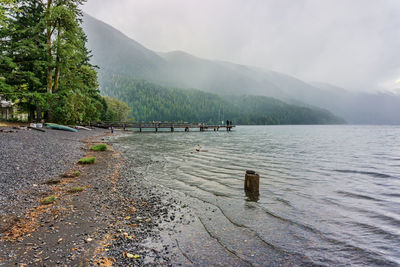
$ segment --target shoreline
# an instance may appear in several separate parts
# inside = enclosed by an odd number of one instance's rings
[[[191,169],[187,172],[174,171],[197,162],[195,156],[204,162],[198,169],[201,173],[205,166],[211,165],[207,159],[214,160],[218,148],[209,153],[195,154],[196,144],[207,144],[205,139],[193,138],[193,135],[143,135],[127,134],[103,135],[105,130],[99,130],[97,136],[82,144],[83,136],[50,130],[48,136],[35,131],[16,133],[0,133],[0,199],[8,195],[5,184],[15,191],[16,198],[10,198],[9,209],[15,212],[21,210],[14,203],[29,207],[33,198],[35,206],[43,207],[43,212],[32,213],[36,218],[37,230],[26,234],[23,240],[10,241],[0,240],[0,267],[5,266],[148,266],[263,266],[267,263],[272,266],[310,266],[351,263],[362,257],[364,263],[396,266],[396,261],[356,246],[350,251],[340,250],[348,243],[340,241],[339,246],[333,241],[324,239],[327,233],[317,225],[291,217],[282,216],[262,203],[247,202],[239,180],[241,170],[227,172],[237,183],[233,197],[214,195],[225,190],[194,190],[199,180],[191,179]],[[90,152],[98,157],[96,164],[81,166],[82,175],[78,178],[69,178],[59,185],[42,185],[44,181],[72,169],[79,158],[86,155],[88,146],[95,141],[109,144],[114,151],[102,152]],[[36,174],[31,177],[24,176],[24,169],[32,170],[31,164],[20,164],[20,171],[6,175],[19,183],[4,183],[3,175],[15,167],[11,161],[23,162],[29,160],[47,159],[42,167],[55,167],[48,172],[57,170],[58,174],[51,177],[40,177],[41,168],[37,168]],[[59,197],[54,205],[42,206],[37,203],[54,188]],[[72,185],[83,186],[85,191],[72,194],[65,193]],[[25,149],[48,147],[39,153],[20,151],[25,143]],[[58,163],[58,157],[48,158],[49,151],[63,156],[64,163]],[[220,143],[218,137],[209,147],[230,147]],[[279,191],[281,184],[272,181],[268,186]],[[30,192],[20,184],[31,180]],[[276,195],[265,196],[269,189],[264,192],[265,200],[274,200]],[[361,173],[358,175],[374,177],[380,173]],[[215,176],[209,176],[208,186],[213,185]],[[4,203],[0,202],[0,216],[4,211]],[[329,254],[319,252],[320,247],[326,248]],[[174,150],[170,148],[185,152],[174,156]],[[318,217],[325,218],[323,214],[309,212]],[[254,146],[249,141],[246,146],[253,150]],[[318,136],[326,142],[332,143],[322,135]],[[186,190],[180,186],[180,181],[187,185]],[[346,202],[354,196],[340,198]],[[226,160],[225,153],[220,153],[222,159]],[[293,151],[303,151],[301,146]],[[50,133],[60,135],[56,139]],[[2,153],[4,148],[8,149],[8,153]],[[85,139],[95,134],[90,132]],[[186,165],[180,159],[189,161]],[[237,162],[234,157],[230,164]],[[64,155],[65,151],[69,151],[70,155]],[[397,235],[391,235],[393,241]],[[293,139],[289,144],[297,142]]]
[[[10,146],[0,152],[0,163],[2,167],[10,157],[17,165],[21,164],[21,168],[1,179],[2,196],[9,181],[10,176],[17,177],[20,183],[30,181],[19,190],[13,183],[7,191],[15,191],[16,199],[12,199],[10,194],[4,194],[7,201],[0,211],[2,230],[0,234],[0,266],[16,265],[21,266],[30,265],[50,266],[65,265],[84,266],[96,264],[102,266],[108,266],[126,264],[131,265],[154,264],[171,265],[171,259],[168,247],[160,237],[162,231],[170,231],[174,226],[169,212],[177,208],[174,199],[167,203],[145,183],[132,184],[128,175],[121,176],[120,173],[124,167],[124,159],[105,138],[111,135],[103,130],[97,130],[80,134],[68,133],[62,131],[48,130],[44,133],[34,131],[16,130],[19,132],[0,133],[0,146]],[[37,173],[35,165],[29,164],[24,165],[20,154],[28,154],[21,151],[14,153],[10,147],[18,143],[22,147],[31,145],[33,140],[41,143],[41,151],[35,150],[34,155],[40,158],[42,153],[46,155],[58,148],[63,153],[68,151],[72,154],[63,159],[62,167],[55,166],[50,175],[37,177],[32,181],[25,172]],[[111,150],[103,152],[94,152],[89,150],[90,145],[101,142],[107,144]],[[97,160],[94,165],[80,165],[76,163],[82,156],[95,156]],[[40,199],[53,194],[57,198],[54,203],[47,205],[40,204]],[[82,192],[71,193],[67,190],[78,186],[83,188]],[[72,177],[72,173],[78,170],[82,173],[79,177]],[[145,245],[149,239],[156,248]],[[59,146],[53,147],[50,142],[57,141]],[[52,179],[56,184],[45,184]],[[10,217],[10,210],[17,211]]]
[[[57,143],[57,148],[72,153],[65,160],[64,169],[57,167],[54,176],[43,177],[40,186],[30,187],[34,201],[25,211],[24,216],[12,222],[13,228],[5,233],[0,233],[0,267],[5,266],[148,266],[262,266],[264,262],[269,262],[273,265],[295,265],[300,259],[295,255],[283,254],[265,246],[260,238],[250,241],[255,234],[229,220],[221,209],[211,202],[184,194],[147,179],[147,169],[160,168],[161,161],[152,159],[150,154],[143,155],[143,151],[134,151],[126,141],[125,136],[135,142],[136,136],[117,131],[112,135],[102,129],[91,132],[80,132],[83,136],[56,130],[48,130],[44,133],[33,131],[21,131],[21,133],[0,133],[0,138],[14,138],[23,143],[31,142],[25,135],[35,136],[46,148],[37,155],[46,154],[49,150],[54,152],[53,144]],[[90,145],[96,143],[106,143],[111,150],[103,152],[94,152],[89,150]],[[77,161],[84,156],[96,156],[96,164],[78,166]],[[41,205],[39,200],[54,194],[57,198],[54,204]],[[78,186],[84,187],[82,192],[68,193],[68,189]],[[77,170],[82,174],[78,177],[62,177],[63,174],[70,174]],[[60,183],[53,185],[42,184],[51,179],[60,179]],[[28,191],[18,191],[20,199],[26,197]],[[3,164],[4,154],[0,153],[0,164]],[[31,171],[32,165],[22,165]],[[17,202],[24,205],[24,201]],[[4,213],[0,208],[0,215]]]

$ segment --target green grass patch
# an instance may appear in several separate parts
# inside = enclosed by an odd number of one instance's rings
[[[96,158],[94,157],[83,157],[85,158],[81,158],[78,162],[80,164],[94,164],[96,160]]]
[[[76,187],[74,187],[67,190],[68,193],[75,193],[84,191],[84,187],[78,186]]]
[[[99,144],[97,145],[92,146],[91,145],[90,150],[97,151],[106,151],[107,149],[107,145],[105,144]]]
[[[53,203],[56,199],[57,198],[53,195],[50,196],[45,198],[40,201],[41,204],[43,205],[47,205]]]
[[[79,177],[81,174],[81,172],[79,171],[74,171],[73,174],[74,177]]]

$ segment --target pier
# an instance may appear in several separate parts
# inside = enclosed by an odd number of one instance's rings
[[[185,132],[189,132],[190,130],[197,129],[201,132],[208,131],[219,131],[220,129],[225,130],[229,132],[237,126],[233,125],[208,125],[204,123],[164,123],[160,122],[140,123],[127,123],[101,122],[100,122],[90,124],[92,126],[109,129],[107,128],[113,127],[116,129],[118,128],[126,130],[127,129],[138,129],[139,132],[141,132],[145,129],[153,129],[156,133],[161,129],[167,129],[171,132],[173,132],[177,129],[184,129]]]

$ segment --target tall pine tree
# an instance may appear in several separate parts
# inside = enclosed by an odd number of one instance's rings
[[[6,27],[2,27],[0,31],[0,47],[2,56],[0,60],[0,94],[6,95],[17,102],[20,106],[29,112],[30,118],[40,120],[43,112],[49,115],[47,119],[68,123],[85,122],[98,119],[105,104],[98,91],[96,68],[89,63],[90,54],[85,46],[87,39],[81,27],[81,21],[82,13],[78,6],[85,1],[79,0],[17,0],[18,11],[11,12],[5,17]]]
[[[1,49],[3,56],[0,62],[0,67],[4,76],[5,81],[8,86],[8,94],[9,98],[17,102],[24,110],[29,111],[30,117],[32,117],[36,108],[40,116],[42,106],[46,106],[46,102],[42,94],[42,89],[46,82],[43,78],[44,71],[47,65],[47,61],[45,53],[45,40],[43,35],[44,29],[44,25],[42,21],[43,8],[40,1],[30,0],[28,1],[18,1],[19,8],[10,13],[7,19],[8,24],[7,27],[2,28],[0,32],[2,40],[1,45]]]

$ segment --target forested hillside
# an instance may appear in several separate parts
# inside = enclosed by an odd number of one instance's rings
[[[231,96],[227,97],[192,89],[180,89],[163,87],[149,82],[136,80],[117,75],[109,75],[101,77],[100,83],[102,84],[101,89],[102,93],[111,97],[115,97],[127,103],[131,109],[134,117],[138,121],[168,121],[172,122],[181,121],[194,122],[219,123],[224,120],[231,120],[237,124],[327,124],[344,123],[344,121],[327,111],[318,109],[290,105],[278,100],[272,98],[260,96]]]
[[[317,83],[308,83],[291,76],[268,70],[226,62],[202,59],[181,51],[176,51],[165,53],[158,53],[149,49],[110,26],[85,14],[83,27],[88,36],[88,45],[93,54],[92,62],[100,67],[99,72],[101,76],[110,74],[121,75],[138,80],[144,80],[168,87],[189,88],[194,88],[215,94],[232,95],[240,96],[244,94],[253,95],[259,95],[276,98],[291,104],[319,107],[330,111],[343,118],[350,123],[375,124],[400,124],[400,96],[388,93],[357,93],[338,88]],[[100,85],[104,87],[101,80]]]

